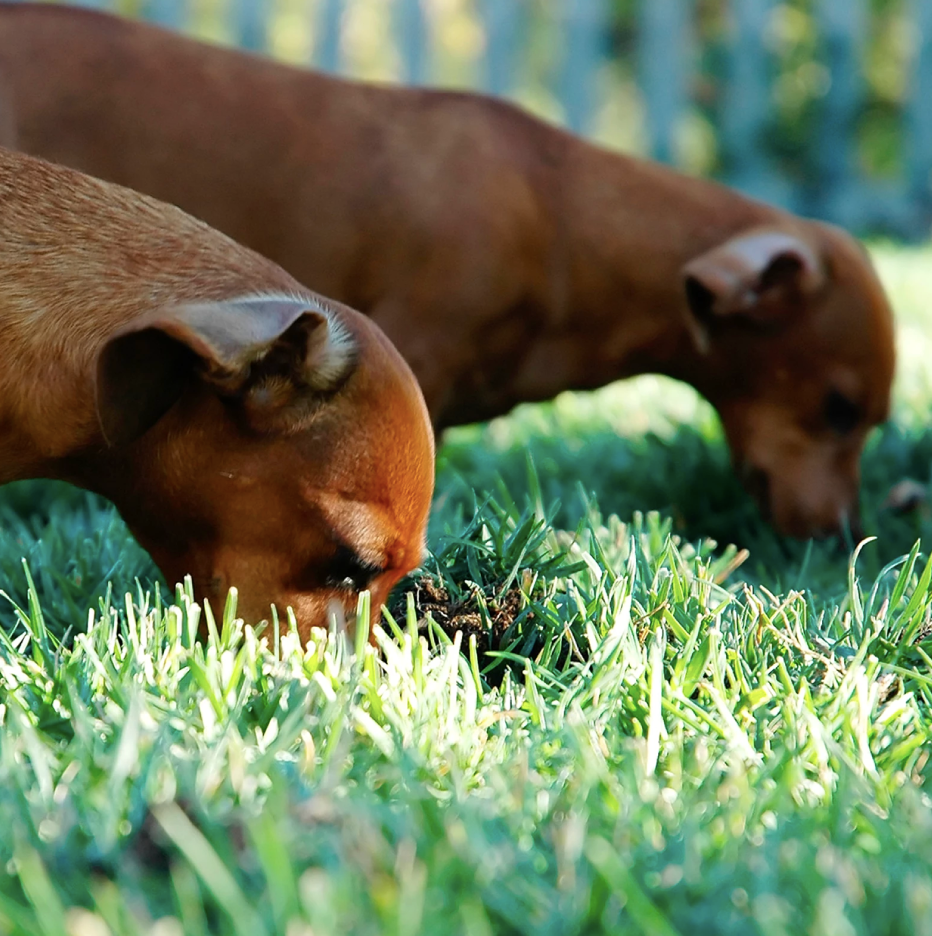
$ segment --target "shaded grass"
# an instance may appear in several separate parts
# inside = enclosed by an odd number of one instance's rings
[[[475,491],[495,489],[500,478],[511,496],[519,500],[527,494],[527,465],[529,456],[540,475],[544,501],[561,505],[554,518],[558,525],[574,526],[593,496],[604,511],[629,519],[637,512],[655,510],[671,518],[674,531],[688,541],[707,538],[749,549],[751,558],[742,573],[743,579],[779,590],[803,585],[828,598],[835,595],[846,571],[848,554],[835,543],[810,543],[783,539],[761,521],[756,507],[735,478],[718,421],[710,417],[705,425],[679,426],[667,435],[652,433],[633,438],[620,438],[610,429],[565,426],[556,414],[548,414],[555,431],[516,442],[498,440],[493,429],[477,428],[461,431],[442,449],[438,469],[442,512],[435,525],[451,522],[448,516],[470,511]],[[891,422],[870,438],[863,462],[862,515],[866,532],[879,540],[863,551],[862,573],[875,576],[888,561],[908,551],[918,537],[930,541],[932,516],[924,509],[899,516],[883,506],[893,482],[909,476],[928,486],[932,454],[932,431],[911,431]]]

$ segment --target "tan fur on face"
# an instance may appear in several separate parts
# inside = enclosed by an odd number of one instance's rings
[[[341,531],[342,517],[323,502],[332,495],[351,496],[353,504],[376,505],[383,522],[377,536],[388,544],[377,596],[419,562],[433,484],[433,439],[424,403],[410,370],[372,322],[305,289],[275,265],[168,205],[61,167],[0,149],[0,320],[4,359],[0,374],[0,479],[60,477],[110,496],[171,583],[192,573],[200,595],[221,601],[230,585],[241,588],[243,613],[253,622],[268,616],[270,606],[295,607],[302,633],[326,622],[326,607],[334,597],[326,573],[340,547],[362,554],[371,549],[367,529]],[[150,421],[132,419],[139,406],[153,415]],[[105,438],[102,413],[115,433]],[[340,592],[348,608],[356,597]]]

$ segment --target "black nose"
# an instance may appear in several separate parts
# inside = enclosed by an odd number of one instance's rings
[[[865,533],[859,519],[856,515],[852,520],[844,516],[835,527],[812,531],[811,538],[824,541],[831,546],[833,552],[840,552],[851,553],[854,549],[864,538]]]

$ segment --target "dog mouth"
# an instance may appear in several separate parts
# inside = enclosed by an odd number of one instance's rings
[[[777,527],[785,535],[800,539],[813,539],[821,541],[835,541],[840,548],[850,551],[865,537],[857,509],[842,511],[835,522],[822,525],[806,522],[802,517],[794,518],[796,522],[778,525],[774,515],[770,475],[766,471],[749,463],[743,463],[740,469],[739,476],[745,488],[756,503],[763,520],[767,523]]]

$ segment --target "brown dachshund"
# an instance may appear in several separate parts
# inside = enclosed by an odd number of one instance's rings
[[[893,317],[865,251],[842,231],[790,215],[718,185],[600,149],[502,103],[477,95],[383,87],[345,81],[195,42],[148,25],[75,9],[15,4],[0,6],[0,140],[172,202],[274,260],[304,283],[364,311],[380,325],[414,368],[436,428],[502,414],[518,402],[548,399],[563,390],[593,388],[635,373],[658,372],[690,382],[721,414],[736,465],[780,531],[800,536],[828,533],[857,520],[860,454],[867,433],[887,415],[894,362]]]
[[[240,613],[254,622],[292,606],[304,638],[312,625],[326,625],[334,601],[351,618],[360,589],[369,588],[378,609],[395,581],[420,563],[433,484],[433,436],[424,401],[408,366],[373,322],[302,287],[279,267],[169,205],[62,167],[0,149],[0,314],[4,359],[0,374],[0,482],[36,477],[61,478],[110,497],[170,583],[192,573],[197,593],[222,605],[230,585],[240,588]]]

